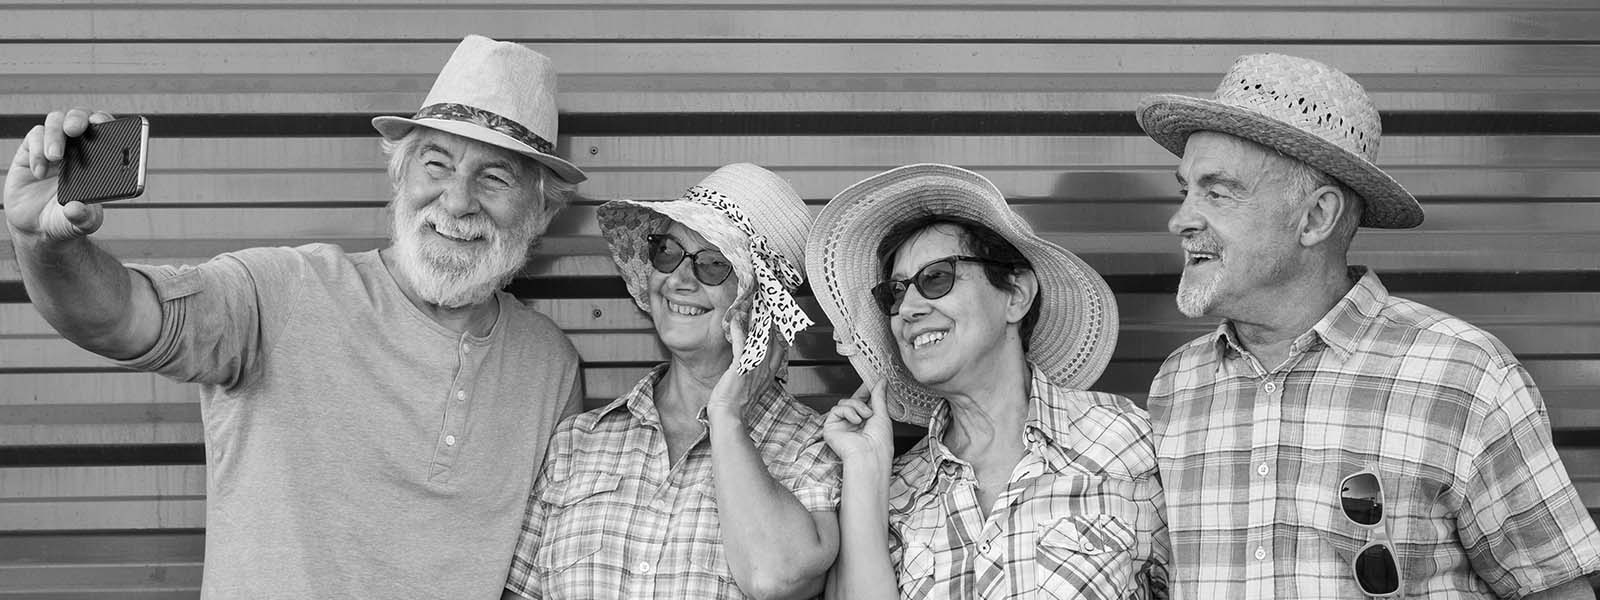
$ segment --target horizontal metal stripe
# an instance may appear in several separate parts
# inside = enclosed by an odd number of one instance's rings
[[[1130,107],[1128,111],[982,113],[978,112],[806,112],[565,114],[560,117],[563,136],[769,135],[1142,135]],[[281,114],[149,114],[153,132],[162,137],[208,138],[269,137],[375,137],[371,119],[379,114]],[[1468,111],[1392,111],[1383,113],[1385,135],[1600,135],[1600,112]],[[0,137],[19,138],[42,121],[41,115],[0,115]]]
[[[204,444],[139,444],[135,445],[76,445],[0,447],[0,467],[110,466],[205,464]]]

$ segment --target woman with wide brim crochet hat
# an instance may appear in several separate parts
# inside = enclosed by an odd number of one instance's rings
[[[717,170],[677,200],[663,202],[611,201],[596,212],[614,260],[636,305],[648,315],[669,358],[611,404],[563,421],[552,440],[545,468],[535,487],[506,588],[514,593],[545,598],[692,598],[801,597],[818,594],[837,547],[838,466],[821,437],[822,417],[786,392],[781,377],[786,351],[798,331],[812,324],[791,295],[803,280],[803,251],[810,216],[802,200],[783,178],[754,164],[732,164]]]
[[[1125,398],[1085,390],[1107,366],[1119,327],[1115,300],[1102,278],[1070,252],[1037,236],[990,181],[976,173],[949,165],[921,164],[893,169],[857,183],[833,198],[814,223],[806,254],[814,289],[834,328],[835,341],[869,385],[831,410],[823,436],[843,461],[844,484],[840,509],[841,551],[828,587],[833,598],[1032,597],[1044,590],[1058,597],[1164,597],[1169,549],[1147,415]],[[894,458],[890,418],[927,428],[927,435],[906,454]]]

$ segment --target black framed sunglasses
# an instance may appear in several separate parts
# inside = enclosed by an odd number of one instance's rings
[[[1357,525],[1376,533],[1373,538],[1355,554],[1351,563],[1353,574],[1362,592],[1371,597],[1388,597],[1397,596],[1402,586],[1400,569],[1392,549],[1384,522],[1384,496],[1381,481],[1371,469],[1364,469],[1344,478],[1340,487],[1340,503],[1344,516]]]
[[[696,279],[703,284],[716,287],[726,281],[733,271],[733,266],[723,254],[713,248],[707,248],[691,253],[687,252],[677,240],[666,234],[653,234],[647,236],[649,259],[653,267],[660,273],[669,274],[676,270],[685,258],[690,259],[693,273]]]
[[[925,265],[909,278],[898,280],[886,280],[872,287],[871,294],[884,314],[888,316],[897,315],[901,304],[908,289],[914,285],[925,299],[937,299],[945,296],[951,291],[956,280],[955,267],[957,262],[967,262],[1005,266],[1012,266],[1007,263],[971,256],[953,255],[936,260]]]

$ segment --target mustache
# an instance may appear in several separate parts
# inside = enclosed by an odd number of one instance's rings
[[[476,239],[480,238],[492,241],[498,238],[499,231],[489,219],[481,213],[470,215],[464,218],[453,217],[436,204],[430,204],[417,210],[414,217],[418,223],[430,226],[439,232],[449,236],[464,239]]]
[[[1193,237],[1185,238],[1181,244],[1182,249],[1187,252],[1218,254],[1222,249],[1222,245],[1220,241],[1209,235],[1197,235]]]

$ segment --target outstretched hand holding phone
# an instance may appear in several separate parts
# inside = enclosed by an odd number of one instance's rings
[[[103,222],[103,209],[97,205],[78,202],[59,203],[57,199],[69,138],[79,138],[90,125],[112,121],[114,117],[108,113],[83,109],[50,112],[43,124],[35,126],[25,137],[10,164],[4,187],[3,204],[7,223],[18,244],[27,241],[58,242],[84,237],[99,229]]]

